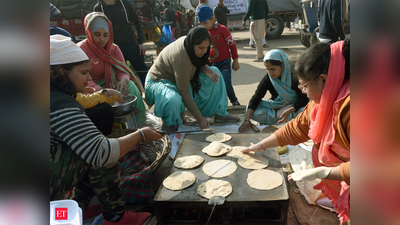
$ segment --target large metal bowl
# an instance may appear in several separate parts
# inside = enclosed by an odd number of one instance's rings
[[[114,116],[117,117],[125,115],[130,111],[133,107],[134,102],[137,100],[137,97],[129,94],[129,95],[123,98],[123,104],[119,104],[115,103],[112,105],[114,112]]]

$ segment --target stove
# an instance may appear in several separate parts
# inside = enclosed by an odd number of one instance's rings
[[[191,172],[196,175],[196,182],[191,186],[183,190],[177,191],[170,190],[161,185],[154,199],[154,204],[158,220],[158,224],[205,224],[211,212],[212,206],[208,206],[208,199],[201,197],[197,192],[197,186],[210,179],[216,179],[206,175],[202,170],[204,164],[215,160],[224,159],[234,161],[237,165],[237,170],[230,176],[218,179],[229,181],[233,188],[232,193],[226,197],[225,203],[216,207],[209,224],[220,224],[224,222],[226,224],[286,224],[286,216],[288,205],[288,187],[285,181],[281,186],[271,190],[257,190],[250,187],[247,183],[247,175],[254,170],[245,169],[237,164],[238,159],[229,157],[225,155],[217,157],[209,156],[200,151],[209,144],[205,139],[209,134],[187,134],[180,147],[175,158],[192,155],[201,155],[205,160],[199,167],[185,171]],[[273,133],[249,133],[247,134],[230,134],[233,138],[224,144],[232,146],[248,146],[252,143],[256,143]],[[275,148],[268,148],[265,153],[261,152],[255,153],[270,160],[267,169],[276,172],[282,175],[284,181],[287,180],[284,176],[278,154]],[[166,176],[178,171],[182,171],[172,165]]]

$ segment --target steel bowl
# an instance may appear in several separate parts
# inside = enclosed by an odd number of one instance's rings
[[[123,98],[123,103],[121,104],[115,103],[112,105],[114,112],[114,116],[117,117],[125,115],[133,108],[134,103],[137,99],[137,97],[129,94],[129,95]]]

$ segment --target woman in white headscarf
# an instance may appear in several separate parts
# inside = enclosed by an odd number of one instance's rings
[[[82,209],[86,208],[94,194],[98,197],[103,212],[104,224],[142,224],[150,219],[150,214],[145,212],[141,213],[136,213],[132,211],[126,211],[120,188],[120,172],[117,164],[118,160],[129,152],[139,141],[151,142],[162,137],[152,128],[144,128],[123,137],[115,139],[109,139],[103,136],[86,115],[84,109],[75,99],[78,92],[84,92],[89,81],[91,81],[89,59],[83,51],[67,37],[60,35],[50,36],[50,83],[51,87],[50,98],[50,201],[62,199],[66,193],[75,188],[73,199],[77,201]]]

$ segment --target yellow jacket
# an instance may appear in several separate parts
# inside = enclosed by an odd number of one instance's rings
[[[118,97],[114,96],[109,97],[102,94],[102,91],[99,91],[92,94],[87,94],[87,95],[79,93],[77,93],[77,95],[76,100],[85,108],[83,109],[88,109],[93,107],[101,103],[106,102],[111,104],[115,102],[118,99],[116,98]]]

